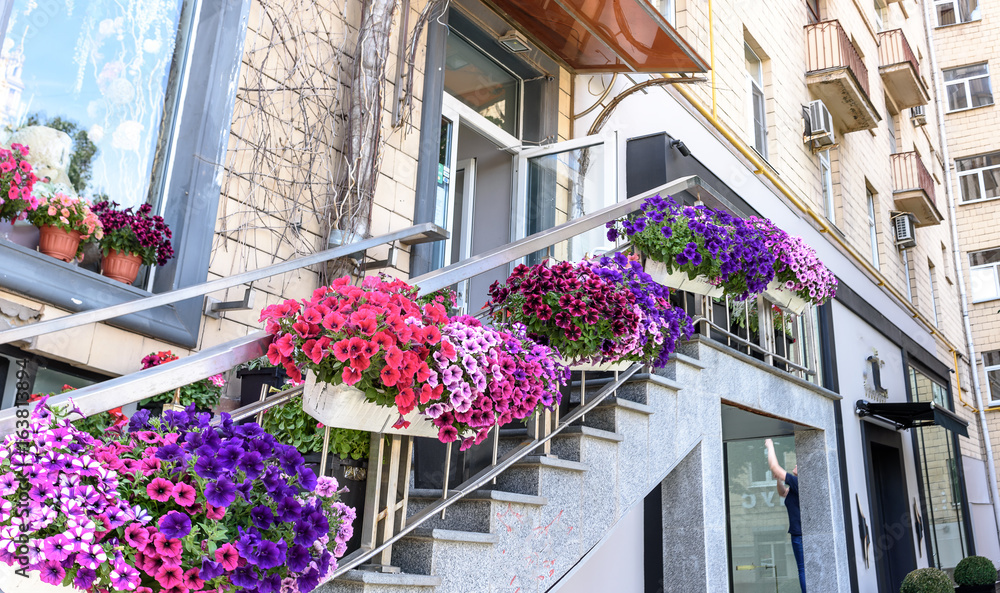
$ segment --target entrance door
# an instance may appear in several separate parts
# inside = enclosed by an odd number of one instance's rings
[[[872,549],[878,577],[880,591],[898,591],[905,575],[916,568],[910,514],[899,432],[894,432],[865,423],[865,429],[869,458],[868,490],[872,508]]]

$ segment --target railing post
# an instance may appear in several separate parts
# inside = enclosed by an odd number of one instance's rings
[[[363,516],[361,549],[365,551],[373,550],[391,539],[399,529],[405,527],[408,498],[409,480],[412,458],[412,438],[393,434],[389,448],[385,444],[385,434],[372,432],[370,445],[369,468],[366,495],[366,503]],[[391,566],[392,547],[388,546],[372,557],[372,562],[358,567],[364,570],[398,573],[400,568]]]
[[[758,313],[758,325],[760,345],[765,352],[765,364],[772,365],[774,360],[773,355],[776,349],[773,319],[771,304],[763,295],[757,295]]]

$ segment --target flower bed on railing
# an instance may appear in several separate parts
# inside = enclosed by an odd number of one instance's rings
[[[314,373],[318,382],[350,388],[369,403],[399,412],[395,428],[407,428],[412,421],[432,422],[442,443],[462,438],[462,449],[484,440],[492,427],[530,416],[538,405],[557,406],[565,376],[549,348],[528,340],[523,329],[515,325],[502,329],[487,328],[471,317],[449,317],[441,302],[420,302],[415,288],[399,280],[387,281],[367,276],[360,286],[352,286],[346,276],[314,291],[312,298],[301,301],[290,300],[265,308],[260,317],[275,338],[267,353],[271,363],[283,365],[293,382],[303,382],[303,369]],[[341,388],[336,393],[346,396],[350,394]],[[330,419],[319,418],[334,427]]]
[[[281,445],[254,423],[236,427],[225,414],[219,426],[209,426],[209,415],[195,413],[193,406],[184,412],[166,412],[161,419],[151,418],[146,410],[132,416],[127,431],[110,429],[97,438],[77,429],[66,416],[79,412],[50,408],[43,398],[18,434],[6,437],[0,459],[0,560],[24,571],[37,571],[42,582],[90,591],[185,592],[244,590],[266,593],[310,591],[336,567],[335,557],[343,556],[356,511],[338,502],[338,484],[330,478],[317,478],[293,447]]]
[[[744,300],[755,294],[767,293],[781,306],[800,314],[807,303],[821,304],[835,295],[837,281],[812,250],[801,238],[788,235],[769,220],[756,217],[744,219],[703,206],[682,206],[672,199],[656,196],[643,201],[639,214],[607,223],[609,240],[628,239],[636,251],[646,259],[646,270],[668,286],[716,297],[724,293],[737,300]]]

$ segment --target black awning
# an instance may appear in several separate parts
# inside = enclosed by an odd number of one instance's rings
[[[960,418],[954,413],[931,402],[879,403],[874,403],[863,400],[859,400],[856,404],[856,411],[860,417],[871,416],[880,418],[893,424],[902,429],[938,425],[952,431],[961,436],[968,437],[967,427],[968,423]]]

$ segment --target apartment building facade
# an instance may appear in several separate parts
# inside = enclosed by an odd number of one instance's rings
[[[3,111],[74,118],[100,148],[91,187],[126,205],[152,202],[174,228],[179,257],[127,288],[79,266],[59,263],[13,244],[0,243],[0,309],[9,328],[187,286],[429,221],[450,232],[446,241],[372,248],[346,267],[306,269],[122,318],[1,346],[8,369],[28,358],[35,392],[82,386],[137,370],[145,353],[169,348],[183,356],[259,330],[257,311],[269,304],[307,296],[334,272],[419,277],[683,178],[698,176],[677,199],[769,218],[810,244],[841,281],[837,300],[799,316],[765,348],[741,347],[733,313],[745,305],[678,296],[678,305],[705,319],[694,342],[614,416],[611,430],[582,434],[580,449],[539,464],[539,472],[574,473],[536,481],[534,490],[492,495],[486,507],[516,509],[520,524],[499,512],[485,520],[487,534],[427,536],[399,543],[395,560],[405,573],[330,583],[329,588],[469,590],[472,577],[434,554],[476,555],[471,567],[491,566],[484,590],[599,590],[610,566],[630,567],[615,585],[645,592],[680,581],[687,590],[762,591],[796,586],[797,578],[784,511],[762,453],[764,438],[775,438],[783,465],[802,470],[807,583],[813,591],[892,590],[913,567],[950,567],[972,552],[1000,559],[1000,547],[977,418],[967,406],[969,370],[944,184],[945,173],[923,9],[914,2],[847,1],[714,2],[623,0],[585,9],[570,1],[538,6],[517,0],[403,1],[391,14],[379,93],[356,97],[356,58],[370,49],[357,38],[378,3],[245,0],[170,0],[142,3],[149,12],[125,14],[99,4],[18,0],[6,3],[4,59],[19,102]],[[364,99],[376,134],[374,200],[358,218],[343,210],[358,116],[348,107]],[[526,259],[574,259],[613,248],[600,227]],[[510,273],[505,264],[457,285],[461,306],[477,311],[490,283]],[[65,58],[58,68],[43,66],[56,41]],[[242,311],[212,306],[255,295]],[[15,378],[8,372],[3,407],[13,402]],[[567,527],[543,539],[530,535],[553,524]]]

